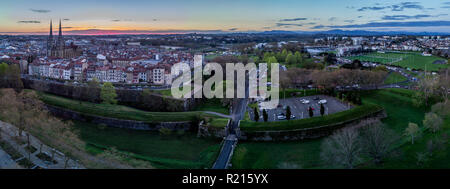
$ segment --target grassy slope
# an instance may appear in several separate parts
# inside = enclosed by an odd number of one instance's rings
[[[220,100],[221,99],[209,99],[205,102],[200,104],[199,106],[195,107],[194,111],[211,111],[224,114],[227,115],[229,114],[229,110],[227,107],[223,106]]]
[[[200,112],[149,112],[140,110],[125,106],[120,105],[98,104],[76,100],[43,93],[39,93],[41,100],[47,104],[68,109],[82,113],[100,116],[116,118],[121,119],[143,121],[148,122],[171,121],[189,121],[198,115],[216,117],[216,116],[211,115]]]
[[[178,136],[175,133],[169,136],[162,136],[156,132],[137,131],[112,128],[102,128],[97,125],[81,122],[75,122],[74,128],[79,132],[81,139],[87,142],[86,149],[90,152],[95,154],[103,152],[101,148],[114,147],[120,151],[133,153],[137,157],[151,162],[151,164],[157,168],[207,168],[211,167],[220,149],[220,141],[211,139],[200,139],[193,135],[185,133],[183,136]]]
[[[404,98],[405,94],[405,90],[391,90],[391,94],[390,94],[385,91],[380,91],[374,94],[366,96],[367,101],[376,102],[385,107],[390,117],[383,121],[392,129],[395,130],[398,134],[402,134],[404,130],[407,126],[408,122],[412,122],[416,123],[421,127],[423,127],[422,121],[424,118],[424,114],[429,111],[429,108],[417,108],[412,106],[409,98]],[[424,167],[416,165],[417,159],[416,157],[418,152],[425,152],[427,143],[431,139],[439,135],[432,134],[425,131],[420,138],[416,140],[414,146],[408,140],[399,148],[393,151],[394,156],[388,158],[381,167],[377,167],[371,164],[364,166],[368,168],[406,168],[404,169],[412,168],[450,168],[450,161],[447,160],[450,158],[450,143],[447,143],[444,148],[433,154],[429,163],[423,166]],[[440,134],[445,133],[450,134],[450,117],[447,116],[444,123],[443,130]],[[397,92],[397,94],[392,95],[392,94]]]
[[[393,84],[406,81],[407,79],[407,78],[399,73],[395,72],[391,72],[393,73],[390,73],[386,79],[385,78],[384,84],[389,85],[389,84]]]

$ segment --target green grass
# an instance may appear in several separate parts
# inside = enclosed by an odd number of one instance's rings
[[[228,122],[229,119],[223,118],[217,118],[213,119],[210,123],[210,126],[215,127],[221,128],[225,128],[227,126]]]
[[[179,135],[175,133],[168,136],[162,136],[157,132],[128,130],[112,128],[103,128],[97,125],[83,122],[75,122],[74,127],[79,134],[81,139],[87,143],[86,150],[93,154],[101,154],[106,149],[114,147],[121,152],[129,154],[134,158],[148,161],[156,168],[182,169],[191,168],[197,169],[204,168],[210,168],[215,160],[220,150],[220,140],[210,139],[203,139],[197,138],[194,134],[186,133]]]
[[[433,134],[426,131],[423,132],[421,137],[415,140],[415,144],[411,144],[409,137],[404,136],[403,140],[400,141],[399,147],[392,152],[393,156],[388,158],[381,166],[376,166],[372,164],[365,165],[361,168],[379,168],[390,169],[394,168],[398,169],[425,168],[431,168],[435,169],[450,168],[450,163],[448,160],[450,157],[450,143],[445,144],[443,148],[438,151],[434,152],[428,163],[423,166],[417,165],[417,153],[426,151],[427,142],[431,139],[439,136],[444,133],[450,136],[450,116],[445,116],[444,121],[443,130],[438,134]],[[428,107],[422,107],[418,108],[413,106],[410,98],[413,93],[412,91],[397,89],[387,89],[368,94],[364,96],[366,101],[379,104],[385,108],[389,116],[389,117],[382,121],[391,129],[395,131],[398,135],[402,135],[409,122],[417,123],[424,131],[422,121],[424,118],[425,113],[430,111]]]
[[[319,168],[325,166],[320,163],[320,152],[321,140],[310,140],[312,141],[294,142],[239,142],[238,146],[235,151],[231,162],[233,166],[232,169],[274,169],[281,168],[280,166],[284,163],[295,165],[298,168],[302,168],[306,169],[311,168]]]
[[[42,101],[46,104],[63,108],[75,111],[84,114],[115,118],[120,119],[141,121],[148,122],[162,122],[185,121],[189,121],[193,120],[196,116],[200,116],[217,117],[217,116],[212,115],[201,112],[149,112],[140,110],[125,106],[120,105],[98,104],[66,98],[44,93],[38,93]]]
[[[307,119],[284,121],[270,122],[266,123],[262,122],[256,122],[244,120],[242,121],[240,126],[242,131],[252,132],[257,131],[273,131],[290,130],[310,128],[323,126],[354,120],[382,110],[382,107],[378,106],[378,105],[366,103],[366,104],[354,108],[350,110],[345,111],[321,117],[315,117]]]
[[[389,85],[389,84],[393,84],[406,81],[409,79],[399,73],[395,72],[391,72],[393,73],[390,73],[386,79],[385,78],[384,84]]]
[[[373,52],[375,53],[370,53],[366,55],[356,56],[349,57],[349,59],[353,60],[357,59],[361,61],[365,61],[376,62],[389,65],[391,64],[397,66],[414,69],[423,70],[427,69],[427,71],[437,71],[442,68],[446,68],[449,67],[449,64],[444,65],[440,64],[432,64],[437,60],[445,60],[441,58],[436,56],[422,56],[421,53],[413,52],[394,53],[392,52],[383,53]]]
[[[220,99],[215,98],[213,99],[207,99],[207,100],[196,107],[195,106],[194,111],[210,111],[220,113],[227,115],[230,113],[228,108],[222,105],[222,103]]]

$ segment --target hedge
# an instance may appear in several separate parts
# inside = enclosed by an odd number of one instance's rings
[[[316,117],[305,119],[271,122],[256,122],[245,120],[241,121],[240,126],[241,130],[246,132],[267,131],[281,131],[302,129],[318,127],[351,121],[365,117],[374,113],[379,112],[384,109],[379,105],[366,103],[366,104],[356,107],[350,110],[341,112],[334,114],[321,117]]]

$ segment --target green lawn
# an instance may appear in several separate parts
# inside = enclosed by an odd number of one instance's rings
[[[222,103],[220,99],[216,99],[216,98],[214,99],[207,99],[207,100],[196,107],[195,106],[194,111],[210,111],[220,113],[227,115],[230,113],[228,108],[222,105]]]
[[[402,168],[406,169],[415,168],[450,168],[450,161],[447,160],[450,158],[450,144],[449,142],[440,150],[434,153],[427,164],[422,167],[416,164],[417,160],[417,153],[426,151],[427,142],[431,139],[440,135],[441,134],[446,133],[450,136],[450,117],[446,116],[443,129],[440,134],[435,135],[425,131],[420,138],[416,140],[414,145],[410,144],[410,139],[405,137],[399,147],[392,152],[393,156],[387,159],[382,166],[377,166],[370,164],[363,166],[365,168],[384,168],[388,169],[393,168]],[[413,94],[410,91],[398,89],[391,89],[374,92],[376,93],[365,95],[364,100],[374,103],[378,103],[385,108],[389,116],[388,118],[382,121],[389,127],[394,130],[397,134],[401,135],[409,122],[417,123],[423,130],[423,126],[422,121],[426,112],[429,112],[429,108],[424,107],[420,108],[412,106],[411,99],[408,97]]]
[[[221,128],[225,128],[227,126],[229,119],[223,118],[215,118],[210,122],[210,126],[215,127]]]
[[[118,119],[133,120],[149,122],[180,121],[188,121],[192,120],[197,116],[217,117],[217,116],[208,114],[201,112],[150,112],[144,111],[129,107],[120,105],[98,104],[82,101],[80,101],[62,97],[44,93],[39,93],[41,100],[46,104],[63,108],[68,109],[85,114],[107,117],[117,118]]]
[[[183,169],[192,168],[196,169],[211,168],[220,150],[220,140],[212,139],[202,139],[198,138],[193,134],[188,133],[180,134],[174,133],[168,136],[162,136],[157,132],[128,130],[112,128],[103,128],[97,125],[83,122],[75,122],[74,127],[79,134],[81,139],[87,143],[86,150],[91,153],[95,154],[102,153],[104,149],[113,147],[124,153],[131,153],[134,158],[148,161],[156,168]]]
[[[395,72],[391,72],[393,73],[390,73],[386,79],[385,78],[384,84],[389,85],[389,84],[393,84],[406,81],[408,80],[408,78],[404,76],[399,73]]]
[[[370,53],[366,55],[356,56],[349,57],[349,59],[353,60],[357,59],[361,61],[365,61],[376,62],[383,64],[399,66],[406,68],[425,70],[425,67],[429,71],[437,71],[442,68],[446,68],[449,67],[449,64],[444,65],[440,64],[432,64],[437,60],[445,60],[441,58],[436,56],[422,56],[421,53],[415,52],[409,52],[395,53],[391,52],[383,53],[373,52],[375,53]]]
[[[319,168],[325,166],[320,163],[320,152],[321,140],[310,140],[312,141],[298,142],[244,142],[240,141],[235,151],[231,161],[234,169],[273,169],[284,168],[282,164],[287,164],[293,166],[293,168]]]

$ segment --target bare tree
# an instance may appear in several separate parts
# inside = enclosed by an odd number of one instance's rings
[[[425,105],[428,105],[429,101],[429,99],[436,91],[438,81],[437,78],[430,76],[426,76],[421,80],[419,81],[418,86],[419,90],[422,94],[421,96],[423,97],[425,101]]]
[[[418,135],[419,129],[418,125],[414,123],[409,123],[407,128],[405,130],[405,135],[410,136],[411,136],[411,143],[414,144],[414,140],[417,135]]]
[[[423,121],[424,126],[433,133],[435,133],[441,130],[443,124],[443,120],[437,114],[430,112],[425,115],[425,119]]]
[[[373,158],[375,164],[380,164],[384,158],[388,155],[390,148],[397,139],[393,131],[386,129],[384,125],[380,122],[372,125],[369,125],[362,130],[362,142],[364,147],[364,151],[368,156]]]
[[[334,165],[342,166],[346,168],[350,169],[354,168],[355,164],[360,161],[360,156],[362,151],[362,147],[361,143],[359,139],[359,135],[357,130],[352,128],[346,128],[337,132],[323,141],[322,147],[321,158],[327,162]]]

